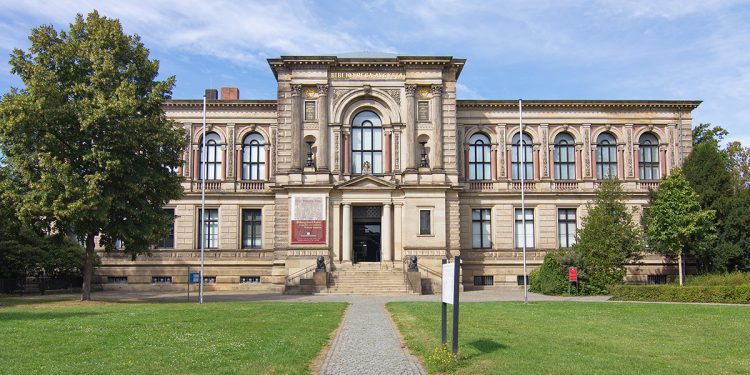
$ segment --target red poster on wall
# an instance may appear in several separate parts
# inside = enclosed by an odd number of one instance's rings
[[[292,242],[299,244],[326,244],[326,222],[318,220],[292,220]]]

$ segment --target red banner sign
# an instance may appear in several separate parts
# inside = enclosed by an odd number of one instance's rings
[[[573,282],[577,282],[577,268],[575,267],[570,267],[569,270],[569,281]]]
[[[297,244],[326,244],[326,221],[316,220],[292,220],[292,243]]]

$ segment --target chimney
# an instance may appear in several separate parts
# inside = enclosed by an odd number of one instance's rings
[[[217,100],[218,98],[218,90],[214,89],[206,89],[205,92],[205,96],[207,100]]]
[[[239,89],[234,87],[222,87],[221,90],[221,100],[239,100]]]

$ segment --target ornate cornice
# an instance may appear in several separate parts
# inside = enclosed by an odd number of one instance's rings
[[[271,109],[276,111],[277,105],[277,100],[234,100],[230,101],[214,100],[210,100],[205,104],[209,108],[224,108],[228,107],[245,108]],[[168,100],[164,102],[164,108],[198,108],[202,107],[203,103],[202,99],[196,100],[189,100],[178,99],[174,100]]]
[[[692,110],[698,107],[703,102],[699,100],[523,100],[523,107],[548,108],[575,107],[582,108],[590,107],[605,108],[620,108],[624,107],[637,108],[666,108]],[[462,108],[518,108],[518,100],[457,100],[457,107]]]

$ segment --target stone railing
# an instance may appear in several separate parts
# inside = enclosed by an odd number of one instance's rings
[[[263,181],[240,181],[238,182],[237,183],[237,190],[246,190],[253,191],[264,190],[265,188],[265,182]]]
[[[222,187],[221,182],[220,180],[209,180],[205,181],[205,190],[208,191],[220,191]],[[202,187],[202,181],[198,180],[199,181],[193,181],[192,191],[201,191]]]
[[[642,190],[655,190],[659,188],[659,181],[638,181],[637,183],[637,187]]]
[[[576,181],[553,181],[550,186],[552,190],[565,191],[569,191],[578,190],[579,186],[578,182]]]
[[[536,182],[525,182],[527,181],[523,182],[523,186],[524,190],[536,190]],[[510,188],[513,190],[521,190],[522,185],[520,181],[514,181],[510,183]]]
[[[469,190],[478,191],[489,191],[493,190],[493,182],[491,181],[470,181],[469,184]]]

